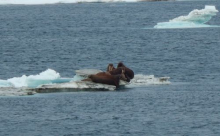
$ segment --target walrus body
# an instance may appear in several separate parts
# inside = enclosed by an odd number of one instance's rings
[[[116,68],[111,71],[108,71],[108,73],[110,73],[112,75],[121,75],[121,80],[128,81],[126,82],[130,82],[130,79],[127,75],[124,69],[122,68]]]
[[[118,68],[123,68],[125,71],[126,78],[127,76],[129,79],[133,79],[134,77],[134,72],[130,69],[125,66],[122,62],[118,63],[117,69]]]
[[[119,85],[120,79],[126,81],[126,82],[130,82],[131,81],[129,80],[134,78],[134,72],[130,69],[125,66],[122,62],[120,62],[117,67],[118,68],[114,68],[113,64],[109,64],[107,68],[107,71],[105,72],[100,72],[96,74],[89,75],[88,78],[89,79],[85,79],[82,81],[92,81],[92,82],[105,84],[112,85],[116,86],[118,89]]]
[[[129,82],[130,82],[130,80],[134,78],[134,72],[130,69],[125,66],[122,62],[119,62],[117,68],[114,68],[113,64],[110,63],[107,68],[107,72],[112,75],[121,75],[121,80],[123,80]]]
[[[101,72],[99,73],[95,74],[97,75],[90,75],[89,77],[92,81],[92,82],[105,84],[112,85],[116,86],[118,89],[119,85],[120,77],[119,75],[114,76],[114,75],[107,74],[106,72]]]
[[[122,74],[122,68],[116,68],[115,70],[115,68],[111,71],[107,71],[112,75],[117,75]]]

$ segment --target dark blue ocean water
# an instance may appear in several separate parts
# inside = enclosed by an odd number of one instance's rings
[[[220,130],[220,61],[220,28],[169,29],[150,29],[159,22],[163,22],[188,13],[194,9],[203,9],[205,5],[215,5],[220,11],[220,1],[190,1],[185,2],[150,2],[128,3],[93,3],[71,4],[39,5],[26,6],[22,5],[10,5],[0,6],[0,79],[5,79],[27,75],[35,75],[49,68],[53,69],[60,73],[62,77],[74,77],[74,70],[86,68],[105,69],[108,63],[115,63],[122,61],[137,74],[161,76],[170,76],[171,85],[160,85],[120,89],[112,92],[80,92],[45,94],[38,94],[33,96],[19,97],[0,97],[0,135],[33,136],[47,135],[48,136],[96,135],[117,136],[121,135],[152,136],[220,136]],[[207,23],[213,25],[220,25],[219,13]]]

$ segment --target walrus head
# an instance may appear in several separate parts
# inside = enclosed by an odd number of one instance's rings
[[[122,68],[122,72],[130,82],[130,79],[133,79],[134,78],[134,74],[133,70],[132,70],[127,67],[121,62],[119,62],[117,68]]]
[[[121,62],[119,62],[117,66],[117,68],[121,67],[125,67],[125,65]]]
[[[115,69],[112,63],[110,63],[107,68],[107,72],[111,71]]]

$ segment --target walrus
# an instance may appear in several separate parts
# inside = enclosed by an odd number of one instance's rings
[[[91,81],[95,83],[100,83],[104,84],[113,85],[117,87],[118,89],[119,85],[119,82],[121,78],[121,75],[120,74],[116,75],[112,75],[108,72],[100,72],[96,74],[93,74],[89,75],[87,79],[81,80],[84,81]]]
[[[123,68],[117,68],[113,70],[108,72],[109,73],[112,75],[121,75],[120,78],[120,79],[125,81],[130,82],[130,79],[125,72],[125,69]]]
[[[92,82],[105,84],[112,85],[116,86],[117,88],[119,87],[120,75],[112,75],[108,74],[105,72],[101,72],[95,75],[89,75],[88,78],[91,79]]]
[[[117,66],[117,68],[124,68],[126,77],[130,78],[128,79],[133,79],[134,77],[134,72],[123,64],[122,62],[119,62]]]
[[[125,74],[125,70],[122,66],[122,68],[115,68],[112,63],[110,63],[107,68],[107,71],[105,71],[111,75],[120,75],[120,79],[125,81],[130,82],[130,78],[126,76],[128,75]]]
[[[108,72],[114,70],[115,70],[115,68],[111,62],[108,66],[106,71]]]
[[[81,80],[84,81],[92,81],[92,82],[105,84],[112,85],[116,86],[118,89],[119,85],[119,81],[122,80],[129,82],[130,82],[130,78],[131,80],[134,76],[134,72],[130,69],[125,66],[122,62],[120,62],[117,67],[116,69],[113,65],[113,64],[110,63],[107,68],[107,71],[105,72],[100,72],[96,74],[89,75],[87,79]]]

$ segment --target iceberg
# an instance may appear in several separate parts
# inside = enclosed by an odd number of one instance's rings
[[[6,80],[0,80],[0,87],[14,87],[14,85],[8,81]]]
[[[212,6],[206,5],[205,8],[200,10],[196,9],[192,11],[186,16],[181,16],[173,19],[168,22],[163,22],[157,23],[157,25],[153,27],[158,29],[162,28],[164,29],[175,28],[190,28],[207,27],[218,27],[216,26],[211,26],[204,23],[206,23],[214,16],[218,13],[218,11],[215,6]]]
[[[27,76],[25,75],[24,75],[20,77],[15,77],[5,80],[0,80],[0,87],[13,87],[17,88],[22,87],[26,87],[35,88],[41,85],[45,84],[49,84],[62,83],[69,82],[73,79],[71,78],[61,78],[60,74],[55,71],[51,69],[49,69],[47,70],[40,73],[41,74]]]

